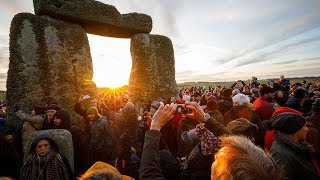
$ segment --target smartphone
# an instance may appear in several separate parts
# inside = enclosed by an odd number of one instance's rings
[[[89,99],[90,97],[90,95],[83,95],[83,97],[81,98],[85,99]]]
[[[175,112],[175,114],[187,114],[188,113],[188,109],[187,109],[185,104],[177,104],[177,108]]]

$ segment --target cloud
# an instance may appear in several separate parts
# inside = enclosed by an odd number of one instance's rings
[[[1,1],[0,2],[0,10],[3,12],[5,12],[12,16],[13,15],[17,14],[17,12],[33,12],[33,10],[32,1],[18,0],[3,0]]]
[[[7,72],[8,68],[9,60],[9,48],[7,47],[3,47],[1,48],[0,49],[0,73],[3,72]],[[0,78],[1,80],[1,76]]]

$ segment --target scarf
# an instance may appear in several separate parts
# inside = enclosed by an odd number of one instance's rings
[[[20,172],[20,178],[26,180],[37,180],[41,179],[52,180],[59,179],[64,180],[68,180],[70,179],[67,168],[63,161],[61,155],[55,152],[56,151],[51,150],[45,157],[40,157],[35,153],[34,152],[29,155]]]
[[[221,141],[211,132],[205,127],[203,123],[196,125],[195,135],[200,139],[201,147],[202,154],[206,156],[213,154],[219,150],[221,145]]]

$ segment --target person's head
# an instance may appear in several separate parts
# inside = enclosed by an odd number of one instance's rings
[[[293,97],[296,98],[303,99],[304,98],[306,94],[306,90],[301,87],[296,88],[293,92]]]
[[[290,85],[290,93],[293,93],[296,89],[301,87],[302,86],[298,83],[297,83]]]
[[[222,93],[222,94],[224,98],[228,98],[228,99],[232,97],[232,89],[224,89]]]
[[[314,112],[320,112],[320,99],[317,99],[312,105],[312,112],[316,113]]]
[[[307,126],[305,125],[307,124],[305,118],[301,115],[300,115],[293,113],[287,112],[283,112],[285,113],[280,113],[272,117],[270,121],[271,121],[271,125],[272,129],[273,129],[289,136],[293,138],[291,139],[296,142],[302,141],[306,139],[307,131],[309,130]]]
[[[194,92],[194,99],[192,99],[196,102],[199,102],[202,98],[200,93],[196,92],[195,94]]]
[[[261,86],[259,89],[259,96],[266,100],[271,102],[274,94],[272,88],[271,88],[267,86]]]
[[[243,87],[243,92],[245,93],[249,93],[250,91],[249,85],[248,87],[247,85]]]
[[[58,147],[56,143],[55,143],[53,139],[51,139],[48,135],[44,134],[34,137],[36,138],[32,141],[31,147],[29,153],[29,154],[34,153],[35,153],[40,156],[44,156],[46,155],[52,150],[58,153]]]
[[[285,79],[284,76],[285,75],[280,75],[279,80],[281,81]]]
[[[254,135],[255,133],[258,129],[257,125],[256,125],[252,123],[248,120],[244,118],[241,118],[234,120],[228,123],[226,128],[231,131],[234,135],[241,135],[245,136],[254,142],[255,138]]]
[[[274,80],[269,80],[268,83],[269,87],[273,88],[274,82]]]
[[[90,101],[90,105],[91,107],[95,107],[98,108],[98,104],[99,106],[98,101],[97,99],[91,99]]]
[[[236,95],[232,98],[233,102],[233,106],[247,106],[250,102],[250,100],[248,96],[240,93]]]
[[[240,93],[240,90],[238,89],[234,89],[232,92],[232,96],[234,96]]]
[[[160,103],[157,101],[153,101],[151,104],[150,108],[150,112],[152,115],[155,114],[155,113],[158,109],[160,107]]]
[[[90,121],[94,121],[98,119],[99,117],[98,109],[97,108],[93,106],[93,107],[88,108],[86,113],[87,115],[88,120]]]
[[[281,107],[277,102],[273,102],[272,104],[274,109],[277,109]]]
[[[213,180],[222,179],[220,180],[228,179],[237,180],[250,179],[273,180],[279,180],[283,178],[283,173],[281,169],[270,155],[255,145],[247,138],[240,136],[230,136],[226,137],[221,137],[221,144],[222,148],[217,152],[215,156],[215,160],[211,168],[211,179]]]
[[[279,98],[283,98],[284,96],[284,95],[283,91],[280,90],[276,92],[275,95],[275,96]]]
[[[214,97],[212,96],[211,96],[207,99],[207,103],[206,106],[207,104],[206,110],[213,110],[218,109],[218,103]]]
[[[46,114],[46,115],[48,119],[52,119],[54,115],[54,113],[57,113],[55,112],[61,109],[61,107],[59,105],[55,104],[51,104],[47,107]]]
[[[68,112],[65,110],[61,110],[57,111],[54,115],[54,124],[56,128],[63,129],[69,129],[71,125],[70,120],[70,116],[69,112]]]
[[[255,88],[252,88],[250,91],[251,95],[254,97],[259,97],[259,89]]]
[[[176,103],[176,99],[173,95],[171,98],[170,96],[170,103]]]
[[[77,179],[82,180],[94,180],[92,179],[99,180],[131,180],[134,179],[128,176],[121,175],[121,173],[114,167],[106,163],[99,161],[94,164],[82,175]]]

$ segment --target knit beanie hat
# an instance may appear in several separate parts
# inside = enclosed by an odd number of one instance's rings
[[[287,113],[281,113],[274,116],[271,119],[272,122],[271,125],[272,128],[281,132],[285,134],[293,134],[295,133],[303,127],[306,123],[306,121],[304,117],[300,115],[292,113]]]
[[[86,115],[93,114],[94,114],[98,115],[99,113],[98,114],[98,109],[96,107],[92,106],[93,107],[88,108],[86,113],[88,114]]]

